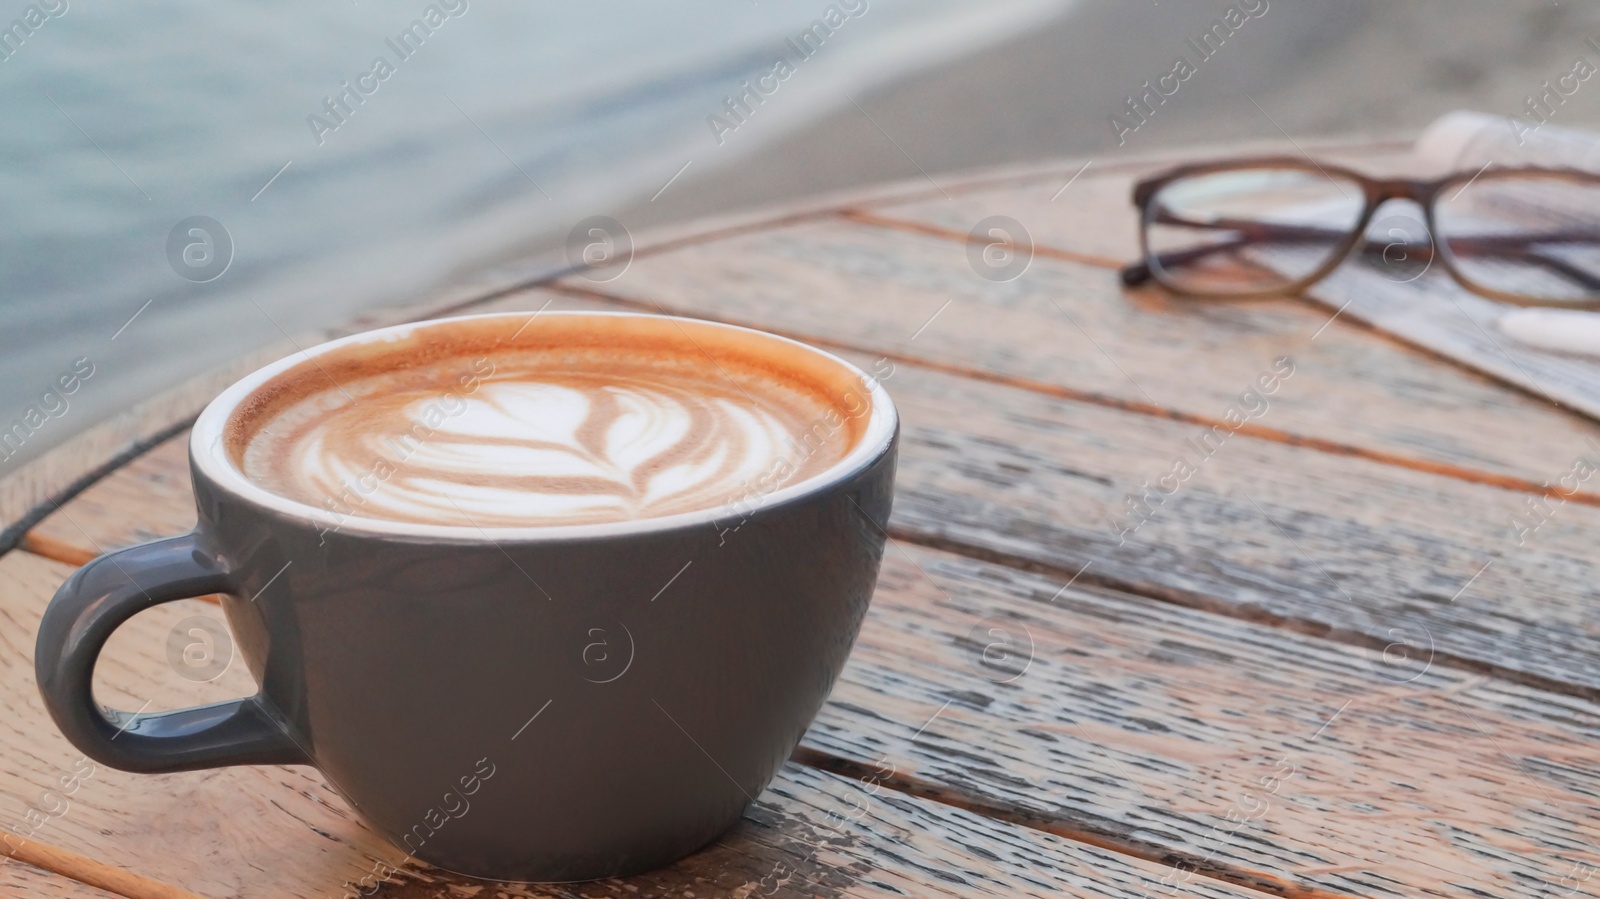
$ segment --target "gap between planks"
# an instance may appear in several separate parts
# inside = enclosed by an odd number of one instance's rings
[[[1162,588],[1154,584],[1133,582],[1056,565],[951,538],[945,538],[891,525],[888,530],[890,538],[906,543],[1012,569],[1105,588],[1166,604],[1228,619],[1245,622],[1370,651],[1384,652],[1393,644],[1360,631],[1334,627],[1318,620],[1278,614],[1250,604],[1228,603],[1202,593]],[[1569,696],[1600,703],[1600,688],[1593,688],[1452,653],[1434,646],[1429,663],[1475,675],[1482,675],[1555,695]]]
[[[1291,899],[1357,899],[1349,894],[1305,888],[1270,874],[1236,866],[1226,866],[1218,873],[1197,870],[1180,856],[1151,853],[1095,834],[978,797],[958,795],[936,783],[897,774],[886,779],[882,774],[859,761],[802,745],[789,759],[796,764],[853,781],[870,782],[906,796],[955,808],[1006,824],[1047,834],[1112,853],[1170,867],[1221,884]],[[132,899],[200,899],[204,897],[167,882],[149,878],[37,840],[25,840],[13,848],[6,839],[0,858],[5,856],[77,882]],[[0,830],[0,839],[13,836]]]
[[[906,795],[946,805],[1016,826],[1035,830],[1114,853],[1167,866],[1228,885],[1288,899],[1359,899],[1351,894],[1307,887],[1269,873],[1234,865],[1211,862],[1212,870],[1201,870],[1184,856],[1172,853],[1160,854],[1021,809],[922,778],[894,773],[886,777],[871,764],[802,745],[791,757],[792,762],[854,780],[871,781]]]

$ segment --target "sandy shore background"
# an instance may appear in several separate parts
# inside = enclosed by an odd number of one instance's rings
[[[980,166],[1067,156],[1103,157],[1167,147],[1292,135],[1414,135],[1441,113],[1462,107],[1506,115],[1521,111],[1526,97],[1569,71],[1580,57],[1600,67],[1600,53],[1585,40],[1600,42],[1600,6],[1569,0],[1259,0],[1245,7],[1268,7],[1204,61],[1173,97],[1119,147],[1110,119],[1144,81],[1169,73],[1177,56],[1199,57],[1187,43],[1231,4],[1180,0],[1084,0],[1069,16],[1036,33],[853,98],[862,110],[849,105],[813,126],[721,168],[688,173],[653,203],[643,198],[617,217],[631,226],[644,226],[859,184],[918,177],[917,166],[932,175]],[[1550,120],[1556,125],[1600,127],[1600,76],[1583,83]]]

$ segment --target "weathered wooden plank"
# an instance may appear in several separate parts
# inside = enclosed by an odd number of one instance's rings
[[[1357,327],[1299,301],[1232,303],[1178,299],[1152,291],[1124,293],[1111,270],[1040,257],[1017,280],[997,283],[978,276],[963,242],[839,220],[762,231],[639,259],[614,281],[563,280],[562,287],[626,299],[642,308],[721,319],[906,360],[921,361],[1034,389],[1209,425],[1222,425],[1273,359],[1288,354],[1297,361],[1296,380],[1272,400],[1271,414],[1243,422],[1240,433],[1370,457],[1457,477],[1535,490],[1570,467],[1572,445],[1600,429],[1489,380]],[[1585,501],[1600,502],[1592,487],[1579,491]]]
[[[1591,546],[1600,530],[1600,510],[1579,504],[1557,505],[1545,524],[1519,542],[1514,517],[1529,519],[1527,494],[1267,441],[1217,435],[1195,427],[901,366],[888,386],[904,414],[905,436],[894,521],[896,531],[924,542],[1105,581],[1145,594],[1238,617],[1272,620],[1303,631],[1381,648],[1402,638],[1455,663],[1519,675],[1528,682],[1592,697],[1600,696],[1600,624],[1592,614],[1600,595]],[[1562,451],[1600,459],[1587,443],[1572,441]]]
[[[294,351],[293,345],[285,341],[252,354],[179,385],[102,422],[98,422],[47,453],[0,477],[0,551],[11,548],[51,500],[67,495],[102,476],[106,470],[139,453],[187,419],[192,418],[209,399],[233,381],[268,362]]]
[[[1600,734],[1600,706],[1450,669],[1390,667],[1354,648],[1102,590],[902,544],[891,550],[873,607],[841,684],[805,740],[819,763],[850,774],[893,768],[892,784],[1081,839],[1096,839],[1177,866],[1176,880],[1191,868],[1284,895],[1414,895],[1551,896],[1589,889],[1600,858],[1592,823],[1600,817],[1600,768],[1592,748]]]
[[[366,829],[313,769],[299,767],[250,767],[154,776],[123,773],[88,763],[54,730],[36,694],[31,673],[32,641],[45,601],[71,568],[18,550],[0,558],[0,821],[31,821],[30,837],[205,895],[331,896],[373,887],[397,867],[381,894],[406,897],[511,896],[541,897],[743,895],[938,895],[942,896],[1055,895],[1064,885],[1091,896],[1130,897],[1158,888],[1168,872],[1152,864],[928,801],[889,794],[874,781],[861,782],[790,765],[733,834],[714,847],[668,869],[635,878],[567,887],[490,886],[411,862]],[[220,620],[220,611],[201,602],[178,602],[142,613],[115,634],[97,672],[97,692],[108,704],[127,709],[162,709],[249,693],[250,679],[237,660],[209,683],[182,678],[167,656],[168,635],[194,615]],[[78,774],[65,806],[52,791],[66,772]],[[1208,885],[1202,895],[1241,896],[1221,885]]]
[[[154,539],[185,533],[194,527],[197,517],[193,504],[187,456],[188,429],[184,430],[119,468],[115,473],[97,482],[40,522],[23,538],[23,548],[65,563],[83,564],[101,552]]]
[[[114,894],[24,863],[0,858],[0,895],[46,899],[111,899]]]
[[[1482,667],[1558,690],[1600,697],[1600,625],[1591,612],[1600,597],[1591,548],[1600,528],[1600,508],[1553,502],[1544,524],[1520,540],[1512,521],[1535,522],[1527,494],[1237,434],[1223,437],[1194,425],[974,380],[901,363],[885,383],[901,408],[905,434],[893,527],[908,538],[1019,564],[1073,573],[1087,565],[1084,577],[1174,601],[1381,648],[1404,635],[1457,664]],[[114,475],[79,499],[63,516],[46,522],[50,539],[37,547],[69,562],[96,548],[147,538],[132,522],[148,519],[170,528],[194,515],[180,452],[170,449],[135,472]],[[537,310],[583,306],[581,299],[534,291],[478,308]],[[1600,463],[1600,450],[1573,436],[1544,450],[1564,462],[1551,468],[1553,479],[1568,473],[1579,454]],[[1298,390],[1305,364],[1295,355],[1295,371],[1270,398],[1266,419],[1277,414],[1281,398]],[[1128,497],[1159,489],[1162,478],[1179,488],[1169,497],[1153,494],[1137,517],[1128,511]],[[1172,473],[1180,457],[1194,466],[1195,474],[1178,481]],[[874,357],[853,355],[869,371]],[[1268,361],[1245,381],[1271,369]]]
[[[950,196],[909,200],[886,199],[850,207],[863,220],[906,230],[924,229],[943,234],[948,239],[964,240],[978,222],[991,216],[1008,216],[1024,226],[1038,252],[1054,251],[1115,268],[1139,257],[1138,215],[1130,200],[1134,182],[1175,165],[1173,159],[1124,162],[1111,155],[1084,159],[1050,173],[1040,173],[1020,183],[1004,184],[955,192]],[[1379,175],[1412,170],[1423,164],[1412,156],[1409,143],[1373,143],[1357,147],[1330,145],[1310,148],[1317,158]],[[1259,148],[1269,153],[1297,153],[1292,145],[1282,144]],[[1237,158],[1255,151],[1234,149],[1208,158]],[[1207,158],[1191,149],[1183,161]]]
[[[0,821],[24,820],[31,809],[50,811],[59,807],[53,786],[65,775],[77,774],[77,786],[64,813],[51,815],[26,836],[207,895],[237,895],[266,876],[294,878],[309,896],[364,874],[376,858],[398,861],[392,849],[353,821],[343,802],[308,768],[238,768],[200,774],[143,776],[114,771],[86,760],[59,735],[37,696],[32,669],[33,641],[44,604],[71,568],[15,550],[0,559],[0,760]],[[96,670],[96,692],[106,704],[128,710],[173,708],[253,692],[242,662],[234,660],[215,681],[187,680],[167,659],[167,640],[177,624],[194,615],[221,621],[221,610],[192,600],[164,605],[137,616],[114,635]],[[313,826],[334,834],[333,821],[339,822],[337,840],[316,837]]]
[[[927,201],[911,204],[876,204],[851,210],[850,216],[863,223],[907,231],[920,231],[948,240],[965,241],[978,223],[993,216],[1005,216],[1021,224],[1038,254],[1059,253],[1070,259],[1114,269],[1139,257],[1138,214],[1129,201],[1133,183],[1160,168],[1148,165],[1112,173],[1098,173],[1088,159],[1089,168],[1066,174],[1053,183],[1042,181],[995,190],[965,192],[948,201]]]

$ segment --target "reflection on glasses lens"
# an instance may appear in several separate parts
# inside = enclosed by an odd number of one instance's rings
[[[1173,181],[1152,194],[1145,209],[1147,261],[1153,275],[1169,287],[1188,293],[1219,295],[1246,295],[1277,291],[1314,273],[1347,250],[1365,206],[1364,190],[1356,182],[1313,169],[1255,168],[1199,174]]]
[[[1581,303],[1600,299],[1600,179],[1569,173],[1490,172],[1456,186],[1446,186],[1434,206],[1437,239],[1461,277],[1480,290],[1509,299],[1551,303]]]

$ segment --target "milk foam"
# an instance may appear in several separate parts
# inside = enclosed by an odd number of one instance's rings
[[[778,471],[788,483],[826,469],[850,449],[851,438],[836,408],[822,398],[769,377],[740,377],[699,366],[616,363],[601,371],[519,364],[514,359],[467,376],[411,377],[408,382],[345,385],[312,394],[268,421],[245,448],[242,466],[247,476],[271,490],[343,516],[488,527],[595,523],[654,517],[737,502]]]

